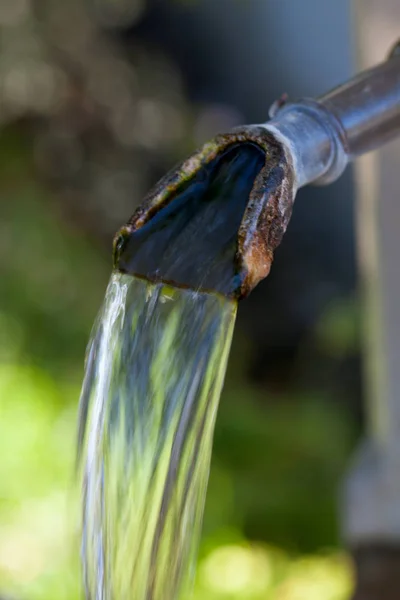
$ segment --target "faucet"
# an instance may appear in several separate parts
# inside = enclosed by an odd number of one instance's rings
[[[384,144],[400,133],[400,41],[394,47],[385,61],[371,69],[362,72],[349,81],[316,99],[308,98],[289,103],[284,95],[270,109],[270,120],[265,124],[243,126],[217,136],[164,177],[148,195],[129,221],[117,234],[114,241],[114,267],[120,271],[150,278],[172,281],[176,284],[207,290],[214,289],[236,299],[244,298],[270,271],[274,251],[281,241],[289,222],[296,193],[299,188],[311,183],[326,185],[338,179],[350,161]],[[143,249],[143,240],[152,224],[156,223],[159,231],[163,218],[171,222],[171,205],[183,205],[183,194],[202,194],[198,188],[206,181],[211,185],[224,162],[224,156],[233,150],[238,153],[250,146],[257,147],[264,155],[264,165],[253,176],[240,222],[235,233],[235,243],[228,262],[231,275],[221,288],[216,282],[216,276],[207,276],[201,269],[210,257],[201,250],[193,260],[192,273],[200,273],[199,277],[186,281],[179,269],[165,275],[161,266],[163,252],[148,246]],[[193,239],[199,239],[207,224],[198,225]],[[189,248],[187,243],[176,251],[185,254]],[[149,269],[149,255],[156,266]],[[138,247],[145,260],[138,260]],[[225,256],[227,252],[225,246],[220,252]],[[219,214],[216,209],[212,221]],[[243,178],[248,171],[243,169]]]

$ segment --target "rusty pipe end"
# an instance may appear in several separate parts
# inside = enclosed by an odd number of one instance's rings
[[[213,290],[232,298],[244,298],[269,273],[275,249],[279,245],[290,219],[295,193],[295,176],[291,155],[286,146],[271,132],[262,126],[246,126],[216,137],[165,176],[150,192],[125,226],[118,231],[114,239],[114,266],[117,270],[153,280],[165,281],[174,285],[207,291]],[[254,181],[238,182],[229,193],[234,197],[237,189],[243,190],[244,195],[237,206],[241,214],[227,216],[227,221],[237,224],[233,236],[232,256],[226,257],[227,251],[225,245],[220,254],[227,263],[217,269],[210,266],[214,247],[206,248],[210,236],[207,229],[224,218],[222,211],[231,211],[228,201],[220,210],[217,205],[211,224],[203,223],[186,245],[181,248],[181,253],[185,254],[181,263],[175,258],[180,267],[174,268],[164,260],[175,241],[167,231],[185,210],[185,229],[194,228],[193,221],[199,222],[198,214],[192,219],[186,208],[191,201],[191,189],[197,196],[199,187],[204,186],[203,194],[207,193],[208,180],[210,187],[224,168],[228,170],[224,184],[217,186],[218,194],[224,195],[223,185],[232,185],[227,162],[232,166],[248,152],[250,146],[262,154]],[[145,256],[143,244],[156,239],[156,232],[159,239],[164,235],[170,241],[160,243],[162,247],[148,246],[146,259],[141,262],[138,257]],[[185,261],[194,263],[186,269],[182,265]],[[226,234],[221,228],[221,235],[217,234],[217,241]],[[197,242],[201,250],[196,254],[194,248]],[[184,235],[178,230],[177,237]]]

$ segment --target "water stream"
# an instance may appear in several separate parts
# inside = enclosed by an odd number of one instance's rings
[[[213,430],[235,321],[237,302],[231,299],[240,288],[243,275],[237,259],[238,232],[254,181],[265,161],[265,155],[257,145],[246,143],[227,149],[180,186],[169,203],[163,203],[144,225],[117,239],[114,271],[89,344],[81,403],[79,446],[83,485],[82,556],[87,600],[179,600],[187,590],[193,577],[196,553],[199,541],[212,447]]]
[[[89,600],[174,600],[183,596],[193,577],[196,552],[199,541],[212,446],[213,429],[229,351],[236,313],[236,302],[214,293],[200,293],[114,272],[111,278],[102,309],[93,330],[87,353],[85,378],[82,392],[79,438],[80,462],[83,473],[83,522],[82,551],[86,596]]]

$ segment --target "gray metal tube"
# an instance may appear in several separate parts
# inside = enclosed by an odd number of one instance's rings
[[[287,103],[273,111],[272,119],[264,126],[284,143],[292,157],[296,174],[296,184],[298,188],[313,182],[320,184],[327,184],[336,180],[342,173],[349,161],[355,157],[375,149],[400,134],[400,56],[395,52],[388,60],[374,68],[363,72],[343,85],[316,99],[306,99],[293,103]]]
[[[346,149],[350,158],[363,154],[380,146],[397,135],[400,130],[400,56],[394,56],[385,62],[372,69],[363,72],[347,83],[338,87],[317,100],[339,120],[345,134]]]
[[[310,183],[328,184],[339,178],[348,163],[349,157],[346,151],[340,123],[320,104],[316,101],[309,99],[286,105],[264,126],[278,139],[284,144],[293,161],[297,189]]]

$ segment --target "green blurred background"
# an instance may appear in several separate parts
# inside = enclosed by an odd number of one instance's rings
[[[85,347],[111,271],[110,251],[113,232],[127,219],[150,185],[171,165],[206,138],[237,123],[262,119],[275,95],[285,89],[296,95],[321,92],[351,71],[350,19],[346,1],[322,8],[317,0],[306,0],[296,15],[295,3],[224,0],[217,6],[211,2],[154,2],[142,0],[70,0],[3,0],[0,6],[0,275],[0,598],[73,600],[82,596],[79,566],[79,513],[74,468],[77,409]],[[346,600],[352,588],[352,568],[341,543],[337,511],[339,487],[362,424],[357,288],[354,263],[351,176],[330,189],[303,192],[271,278],[241,308],[218,419],[194,600]],[[290,53],[278,43],[280,35],[287,36]],[[347,42],[337,49],[337,36],[346,34]],[[262,45],[269,30],[269,54]],[[302,49],[293,69],[295,48]],[[296,19],[303,22],[293,35]]]

